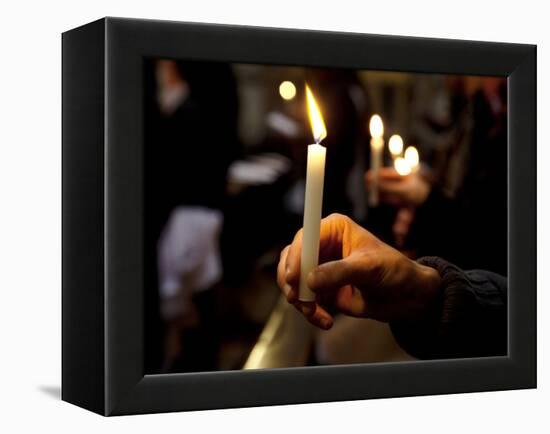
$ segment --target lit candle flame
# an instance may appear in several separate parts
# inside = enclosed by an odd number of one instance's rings
[[[376,114],[371,117],[369,125],[370,134],[372,138],[380,138],[383,136],[384,132],[384,128],[382,120],[380,116]]]
[[[394,163],[394,167],[397,173],[402,176],[405,176],[410,174],[412,170],[411,166],[408,161],[404,158],[403,157],[399,157],[395,159]]]
[[[411,168],[411,169],[415,169],[419,164],[419,154],[417,149],[413,146],[409,146],[405,151],[404,156],[405,159]]]
[[[419,154],[417,149],[413,146],[410,146],[405,150],[404,157],[399,157],[394,160],[394,167],[398,174],[402,176],[405,176],[417,170],[419,165]]]
[[[327,133],[324,121],[321,112],[315,99],[308,85],[306,83],[306,95],[307,101],[308,113],[313,134],[315,142],[318,144],[327,137]]]
[[[400,135],[395,134],[390,137],[388,144],[391,155],[395,157],[400,156],[403,151],[403,141]]]

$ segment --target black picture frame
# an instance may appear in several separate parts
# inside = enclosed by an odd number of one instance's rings
[[[105,18],[62,34],[63,106],[63,182],[62,399],[103,415],[113,415],[345,400],[527,388],[536,387],[536,46],[529,45],[356,34],[111,18]],[[144,375],[143,226],[143,118],[142,61],[148,56],[233,62],[335,67],[397,71],[502,76],[508,79],[509,197],[509,354],[504,357],[218,372]]]

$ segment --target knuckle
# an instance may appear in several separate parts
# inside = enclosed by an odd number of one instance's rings
[[[347,215],[338,213],[339,212],[334,212],[327,217],[334,220],[341,220],[347,223],[351,220]]]
[[[338,213],[332,213],[326,218],[333,220],[342,220],[346,221],[346,222],[350,220],[346,215]]]

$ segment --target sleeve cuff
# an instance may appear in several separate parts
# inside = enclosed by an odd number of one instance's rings
[[[399,321],[390,323],[390,327],[395,338],[401,347],[411,355],[417,358],[422,359],[465,357],[462,346],[452,337],[457,337],[460,326],[467,322],[466,317],[476,305],[474,291],[466,273],[454,265],[438,257],[424,257],[416,260],[420,264],[437,270],[442,280],[439,295],[428,314],[420,320],[414,321]]]

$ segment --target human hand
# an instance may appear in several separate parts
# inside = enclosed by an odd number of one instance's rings
[[[404,176],[398,174],[393,167],[384,167],[379,170],[378,186],[380,195],[380,200],[388,204],[400,207],[410,206],[417,207],[423,204],[426,200],[431,190],[431,185],[422,175],[419,170]],[[368,189],[373,185],[374,175],[370,170],[365,173],[365,180],[366,188]]]
[[[282,251],[278,268],[278,283],[289,303],[293,304],[311,323],[323,329],[329,329],[333,323],[333,318],[330,312],[337,312],[356,317],[367,317],[386,322],[420,318],[430,307],[437,294],[440,284],[440,277],[436,270],[419,264],[384,243],[347,217],[339,214],[333,214],[321,221],[320,249],[319,258],[320,265],[310,272],[307,283],[309,287],[316,295],[316,300],[312,302],[303,302],[298,300],[302,230],[297,233],[292,243]]]

